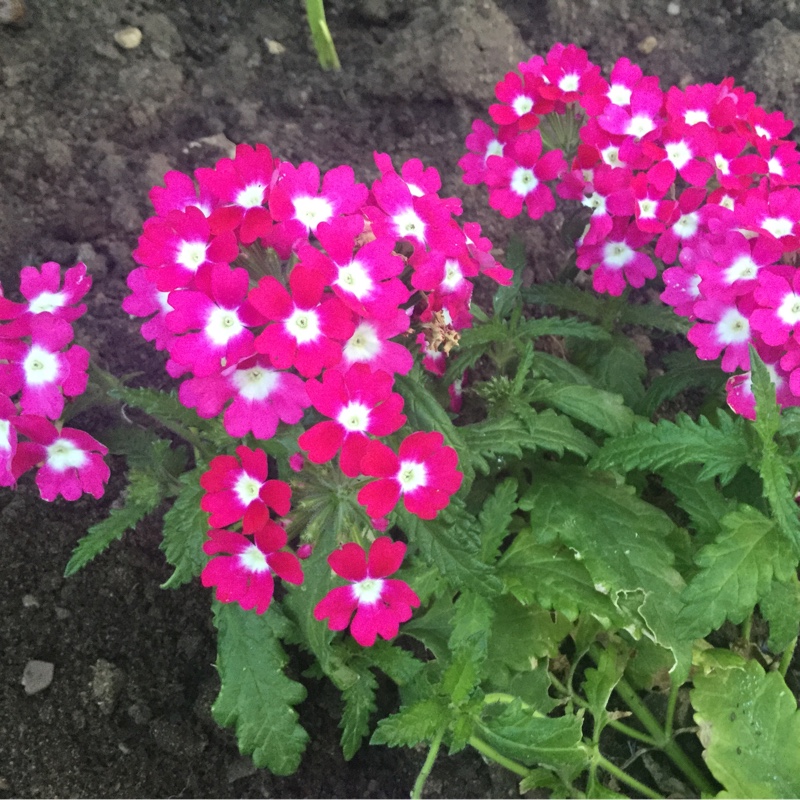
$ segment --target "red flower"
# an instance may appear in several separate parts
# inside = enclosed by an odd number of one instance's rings
[[[328,563],[336,574],[350,581],[350,585],[334,588],[315,607],[314,616],[319,622],[327,618],[329,628],[335,631],[344,630],[349,624],[351,633],[359,644],[366,647],[372,646],[378,635],[388,640],[397,635],[400,623],[407,621],[412,615],[412,608],[421,605],[418,597],[405,581],[386,578],[399,569],[407,547],[401,542],[392,542],[388,536],[377,538],[370,547],[368,556],[360,545],[348,543],[328,556]]]

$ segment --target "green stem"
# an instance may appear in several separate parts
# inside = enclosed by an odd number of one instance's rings
[[[779,673],[785,678],[789,667],[794,655],[798,641],[797,636],[790,645],[783,651],[779,665]]]
[[[745,620],[743,624],[742,629],[741,635],[743,640],[750,643],[753,620],[753,613],[752,611]]]
[[[689,758],[675,741],[667,737],[658,722],[627,681],[622,679],[615,688],[619,694],[640,722],[654,738],[658,747],[663,750],[676,766],[691,782],[700,793],[708,795],[715,794],[716,790],[697,766]]]
[[[672,679],[670,693],[668,700],[665,719],[664,732],[666,737],[671,739],[673,735],[674,717],[680,686],[675,680]]]
[[[637,780],[626,773],[596,751],[594,758],[598,766],[622,782],[634,789],[637,795],[655,800],[662,800],[663,796],[655,792],[642,783]]]
[[[306,12],[314,45],[321,67],[325,70],[340,70],[341,67],[334,43],[327,24],[324,8],[323,0],[306,0]]]
[[[419,800],[422,796],[423,789],[432,769],[439,751],[447,725],[442,725],[431,743],[427,756],[413,787],[411,794],[412,800]]]
[[[525,767],[517,762],[504,756],[484,741],[473,735],[469,740],[469,744],[475,749],[483,755],[522,777],[527,777],[529,770]]]

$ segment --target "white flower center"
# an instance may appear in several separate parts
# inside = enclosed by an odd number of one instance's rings
[[[247,400],[254,401],[260,401],[265,399],[277,388],[279,381],[279,371],[258,367],[253,367],[249,369],[235,371],[231,377],[232,382],[236,387],[240,396]]]
[[[623,165],[623,163],[620,158],[618,146],[610,145],[600,151],[603,162],[609,166],[616,167]]]
[[[613,105],[621,106],[625,106],[629,105],[631,96],[631,90],[626,86],[622,84],[612,84],[607,92],[607,96]]]
[[[658,206],[658,202],[649,198],[645,198],[638,201],[639,211],[639,218],[650,219],[655,218]]]
[[[784,171],[782,165],[778,159],[773,156],[767,161],[767,165],[769,173],[780,176],[784,175]]]
[[[655,125],[652,119],[645,115],[637,115],[631,119],[625,131],[626,134],[639,138],[654,130]]]
[[[301,196],[294,199],[295,218],[305,225],[309,229],[313,231],[321,222],[325,222],[332,218],[333,214],[333,209],[331,205],[325,198],[317,196]]]
[[[800,295],[790,291],[783,299],[777,310],[777,314],[784,323],[792,327],[796,325],[800,322]]]
[[[693,154],[687,143],[683,140],[675,142],[670,142],[665,145],[666,157],[675,167],[678,171],[682,168],[693,158]]]
[[[369,295],[373,288],[374,283],[369,273],[362,264],[355,260],[345,266],[339,267],[338,276],[334,283],[344,291],[353,295],[360,300]]]
[[[714,155],[714,161],[716,169],[724,175],[728,175],[730,172],[730,161],[721,154],[718,153]]]
[[[10,422],[6,419],[0,419],[0,450],[7,451],[11,450],[10,432],[11,428]]]
[[[267,563],[265,554],[254,544],[252,544],[239,554],[239,560],[243,568],[250,572],[261,573],[269,571],[269,567]]]
[[[558,83],[558,87],[564,92],[574,92],[578,91],[579,85],[579,76],[574,73],[570,73],[563,76]]]
[[[365,432],[369,424],[370,414],[370,409],[361,403],[356,401],[352,401],[341,409],[336,419],[348,432]]]
[[[24,359],[22,365],[25,375],[25,383],[32,386],[39,386],[51,383],[57,379],[59,372],[59,364],[57,355],[44,349],[37,345],[32,345]]]
[[[239,319],[235,311],[216,307],[210,312],[205,328],[205,333],[214,345],[219,346],[225,346],[230,340],[238,335],[244,330],[244,326]]]
[[[760,137],[765,137],[771,139],[771,135],[769,131],[761,126],[756,124],[754,127],[756,134]]]
[[[777,218],[767,218],[761,223],[761,227],[777,238],[780,238],[792,234],[793,222],[791,219],[784,217]]]
[[[635,255],[635,251],[623,242],[607,242],[603,248],[603,265],[612,269],[621,269],[631,261]]]
[[[87,461],[87,455],[85,451],[75,446],[69,439],[59,438],[46,447],[46,459],[48,466],[60,473],[69,468],[81,469]]]
[[[462,281],[464,277],[457,260],[453,259],[447,259],[445,263],[445,274],[441,285],[449,292],[455,291],[457,287]]]
[[[369,362],[381,351],[381,342],[374,327],[368,323],[362,322],[356,329],[354,333],[344,346],[343,354],[346,360],[351,363],[364,362]]]
[[[418,240],[423,243],[425,239],[426,224],[423,221],[411,207],[391,217],[394,224],[399,238],[410,237]]]
[[[597,215],[598,216],[606,214],[606,198],[602,195],[596,192],[591,195],[582,199],[582,205],[593,210],[592,213],[593,216]]]
[[[66,299],[62,292],[54,293],[44,291],[29,302],[29,312],[36,314],[46,312],[51,312],[65,305]]]
[[[180,245],[175,259],[177,263],[194,272],[206,261],[207,243],[198,241],[194,242],[183,241]]]
[[[257,499],[263,484],[251,476],[247,472],[242,471],[234,483],[233,490],[239,501],[242,506],[249,506],[251,502]]]
[[[673,227],[675,234],[682,239],[688,239],[695,235],[699,226],[699,215],[696,211],[691,213],[682,215],[677,221]]]
[[[284,324],[288,333],[294,337],[298,344],[306,344],[317,340],[321,334],[320,332],[319,319],[316,311],[312,309],[309,310],[296,308]]]
[[[513,101],[511,105],[517,116],[521,117],[530,112],[533,107],[533,99],[525,95],[518,95]]]
[[[718,201],[718,205],[725,208],[729,210],[733,210],[735,203],[735,199],[731,196],[725,195]]]
[[[372,604],[378,601],[381,596],[384,584],[383,579],[374,579],[368,578],[352,584],[352,590],[356,599],[359,604]]]
[[[409,493],[427,485],[427,471],[425,465],[419,462],[406,460],[401,462],[396,478],[400,485],[400,489],[401,493]]]
[[[690,126],[700,123],[709,124],[709,119],[707,111],[703,109],[697,109],[693,110],[687,110],[684,114],[684,123]]]
[[[425,194],[424,190],[415,184],[406,182],[406,184],[412,196],[417,197],[421,197]]]
[[[510,184],[510,189],[520,196],[525,197],[536,189],[539,183],[532,169],[519,166],[513,171]]]
[[[235,199],[235,204],[242,207],[247,208],[258,207],[264,204],[265,186],[256,182],[255,184],[250,184],[238,192]]]
[[[755,278],[758,272],[759,267],[750,256],[742,255],[735,259],[731,265],[725,269],[724,274],[725,281],[729,284],[731,284],[738,280],[750,280]]]
[[[488,144],[485,151],[484,160],[491,156],[502,156],[504,151],[504,147],[503,143],[496,139],[492,139]]]
[[[733,308],[726,311],[715,327],[716,333],[719,341],[726,345],[743,343],[749,340],[750,336],[750,328],[748,318],[743,316],[737,309]]]

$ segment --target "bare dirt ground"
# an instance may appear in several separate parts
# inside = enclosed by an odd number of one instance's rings
[[[323,170],[347,162],[366,183],[377,176],[371,152],[389,152],[397,164],[414,155],[441,170],[446,192],[464,197],[466,219],[476,219],[501,248],[512,231],[524,236],[534,276],[547,274],[563,253],[550,224],[505,223],[489,210],[481,191],[461,186],[457,163],[472,119],[486,114],[496,80],[534,52],[545,53],[555,41],[576,42],[606,69],[623,54],[662,79],[662,85],[717,81],[730,74],[758,94],[761,104],[800,120],[800,13],[794,0],[430,0],[328,0],[328,18],[343,66],[341,73],[323,73],[316,63],[299,0],[29,0],[28,14],[20,25],[0,24],[0,276],[7,295],[15,297],[19,268],[49,260],[87,263],[94,279],[87,315],[77,325],[77,338],[101,365],[119,374],[138,372],[148,385],[170,386],[162,361],[119,308],[140,226],[150,212],[146,194],[167,170],[211,166],[232,142],[267,143],[278,157],[297,163],[313,159]],[[276,778],[239,756],[232,733],[218,729],[208,714],[217,689],[208,593],[199,584],[168,592],[157,588],[170,574],[159,548],[159,516],[154,516],[72,579],[61,577],[71,551],[87,527],[104,516],[125,484],[118,465],[103,502],[44,503],[28,478],[14,491],[0,489],[0,797],[260,797],[407,797],[425,753],[366,748],[347,764],[338,748],[338,701],[324,684],[313,685],[300,717],[313,737],[304,765],[293,778]],[[426,790],[434,797],[513,796],[515,783],[468,752],[438,762]],[[41,693],[26,695],[20,679],[31,658],[55,664],[54,681]],[[114,33],[129,24],[140,28],[144,38],[134,50],[115,45]],[[89,412],[73,422],[97,434],[109,419]]]

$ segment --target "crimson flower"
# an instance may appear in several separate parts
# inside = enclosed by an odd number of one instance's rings
[[[406,510],[424,519],[434,519],[439,511],[447,506],[452,495],[460,488],[463,476],[456,468],[458,457],[454,449],[443,444],[444,438],[440,432],[415,432],[404,439],[397,455],[385,444],[374,440],[370,442],[361,463],[362,474],[379,478],[363,487],[358,494],[358,502],[365,506],[369,517],[376,518],[386,516],[394,507],[402,494]]]
[[[385,535],[375,540],[370,547],[368,556],[360,545],[349,542],[328,557],[328,563],[336,574],[348,580],[350,584],[332,589],[315,607],[314,616],[319,622],[328,618],[328,627],[335,631],[344,630],[349,624],[351,633],[360,646],[371,647],[378,636],[388,640],[397,635],[400,623],[407,621],[412,615],[412,608],[420,605],[420,599],[405,581],[387,578],[398,570],[405,554],[406,546],[401,542],[393,542]]]

